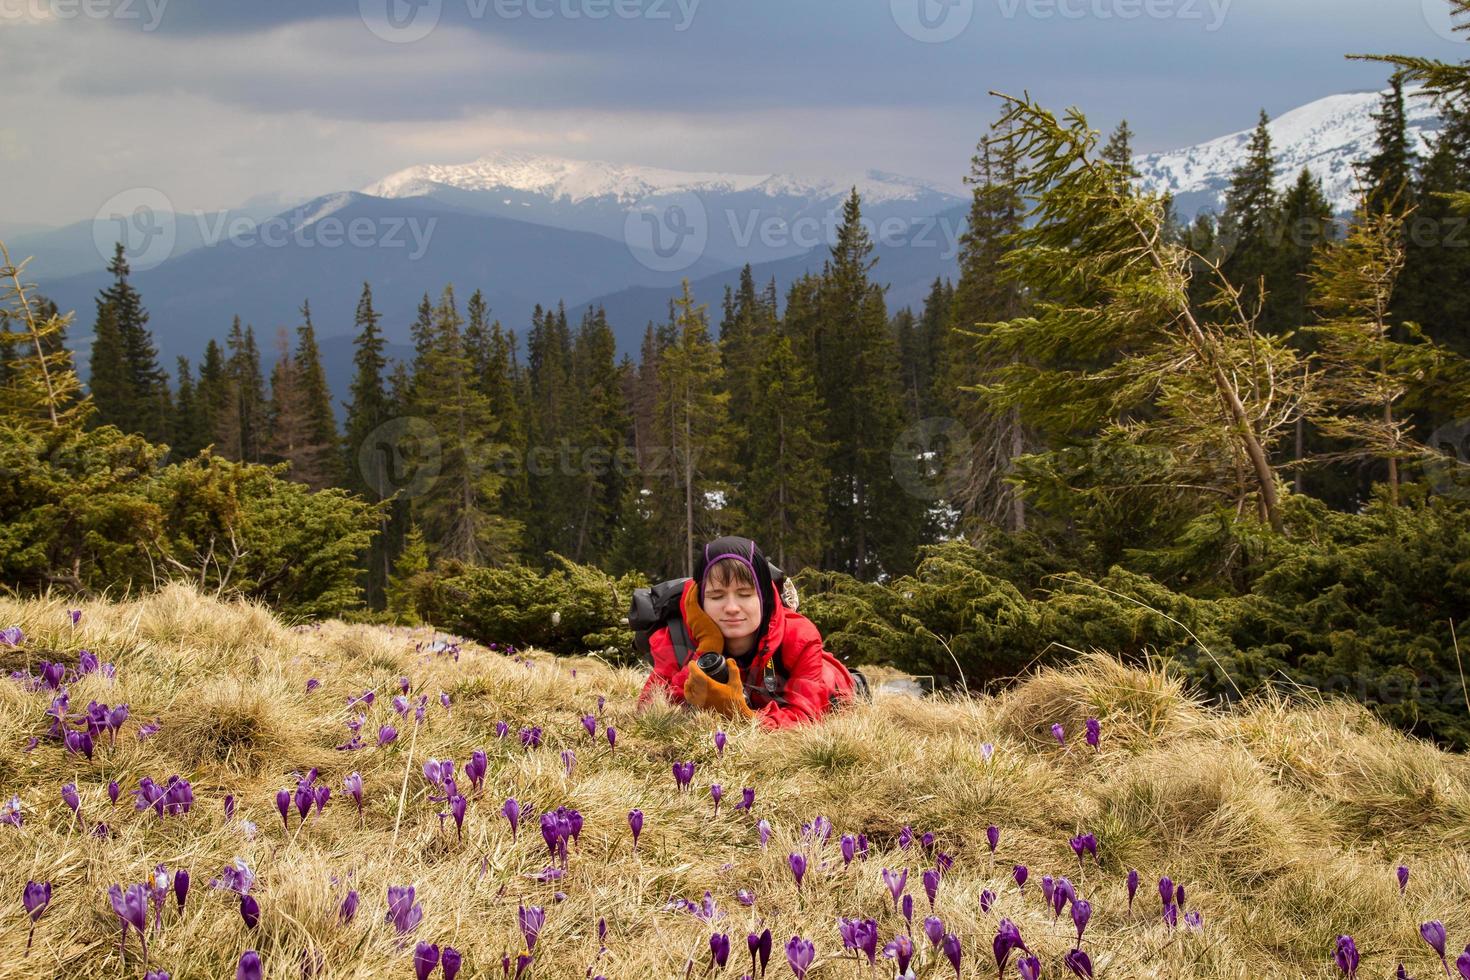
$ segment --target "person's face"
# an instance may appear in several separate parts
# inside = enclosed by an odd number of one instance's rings
[[[707,615],[716,622],[726,639],[739,639],[753,634],[759,627],[761,615],[760,600],[756,588],[752,585],[735,581],[718,582],[712,574],[703,592],[701,605]]]

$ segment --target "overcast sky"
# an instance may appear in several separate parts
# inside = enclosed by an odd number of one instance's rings
[[[0,227],[89,219],[110,196],[139,187],[156,188],[178,209],[213,208],[356,188],[409,164],[465,162],[491,150],[509,149],[688,169],[833,175],[874,168],[930,179],[960,193],[975,143],[997,111],[988,90],[1025,91],[1059,109],[1076,103],[1101,131],[1128,117],[1141,151],[1179,147],[1253,125],[1259,107],[1274,115],[1330,93],[1382,87],[1387,66],[1345,60],[1348,52],[1418,53],[1459,60],[1466,45],[1449,41],[1442,0],[228,0],[0,0],[0,74],[6,89],[0,124]]]

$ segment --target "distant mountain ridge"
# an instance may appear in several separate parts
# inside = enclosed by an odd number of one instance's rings
[[[1338,215],[1351,215],[1357,198],[1353,165],[1367,160],[1376,150],[1374,113],[1379,109],[1383,92],[1356,92],[1328,96],[1291,110],[1267,122],[1277,163],[1276,184],[1282,190],[1294,183],[1303,165],[1322,180],[1324,193]],[[1233,168],[1242,162],[1255,125],[1249,128],[1179,150],[1139,155],[1134,158],[1144,189],[1173,192],[1178,213],[1190,220],[1203,209],[1221,211]],[[1405,87],[1405,102],[1411,147],[1426,156],[1442,119],[1420,87]]]

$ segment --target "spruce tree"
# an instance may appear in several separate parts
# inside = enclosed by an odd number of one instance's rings
[[[96,409],[93,421],[96,426],[113,425],[125,432],[133,431],[132,409],[133,395],[128,379],[115,307],[99,299],[89,362],[88,389]]]
[[[820,440],[825,428],[823,404],[810,367],[797,358],[789,338],[780,332],[767,339],[758,374],[764,386],[760,396],[764,409],[760,420],[749,433],[750,462],[734,485],[734,509],[743,516],[743,532],[760,543],[766,554],[788,573],[806,566],[818,566],[822,558],[826,534],[825,523],[826,493],[831,478],[824,462],[832,448]]]
[[[93,370],[103,365],[100,421],[143,436],[151,442],[167,442],[173,409],[166,374],[158,364],[158,354],[147,326],[149,317],[139,294],[129,281],[130,270],[123,246],[119,241],[107,270],[115,279],[97,298],[98,313],[97,336],[93,353]],[[109,349],[115,341],[116,351]]]
[[[498,425],[490,413],[488,400],[479,388],[463,338],[463,325],[451,286],[447,286],[432,313],[433,332],[420,352],[420,372],[413,377],[413,398],[438,438],[433,460],[420,457],[419,465],[437,464],[438,474],[415,504],[414,513],[422,522],[432,555],[473,565],[503,564],[516,558],[522,527],[498,511],[501,476],[489,464]]]
[[[304,462],[303,472],[310,475],[299,478],[316,490],[344,485],[344,475],[340,450],[340,440],[330,392],[316,339],[308,301],[304,301],[301,311],[303,321],[296,329],[297,339],[294,360],[296,378],[301,388],[307,419],[307,439],[312,448]]]
[[[843,219],[826,264],[819,294],[814,350],[819,384],[826,403],[832,452],[828,465],[833,477],[828,497],[829,565],[860,578],[906,573],[910,569],[922,529],[923,505],[895,479],[893,455],[906,422],[902,404],[899,353],[889,326],[883,287],[871,282],[868,274],[876,262],[871,239],[862,222],[860,198],[854,186],[844,206]]]
[[[647,478],[653,527],[661,529],[657,550],[658,568],[668,574],[692,575],[695,544],[722,531],[718,504],[709,493],[720,489],[719,478],[731,448],[721,440],[726,431],[729,393],[722,390],[718,349],[710,338],[705,304],[696,304],[685,278],[680,296],[673,303],[672,335],[676,341],[661,353],[658,366],[659,398],[655,413],[653,441],[657,449]]]
[[[323,447],[312,444],[307,401],[286,330],[279,327],[275,340],[276,355],[270,375],[270,394],[265,413],[265,434],[261,450],[264,462],[284,462],[288,464],[286,475],[289,479],[310,485],[321,475],[313,471],[316,455]]]
[[[82,425],[95,410],[90,398],[84,397],[65,338],[71,315],[61,315],[55,303],[43,298],[24,277],[25,262],[14,264],[6,247],[0,242],[0,415],[20,428],[54,432],[73,431]]]
[[[603,308],[587,309],[573,341],[571,384],[577,395],[578,409],[570,441],[574,450],[575,498],[578,508],[574,518],[576,533],[569,556],[579,563],[600,563],[613,545],[618,511],[624,488],[618,454],[630,422],[623,392],[623,381],[616,362],[616,340]]]
[[[380,427],[392,417],[390,401],[383,377],[386,361],[383,353],[386,342],[378,325],[380,317],[373,306],[370,284],[364,282],[355,314],[354,373],[346,415],[343,461],[346,487],[374,501],[393,495],[390,481],[401,476],[393,471],[397,461],[387,447],[372,444]],[[389,534],[390,512],[389,508],[379,514],[378,531],[365,555],[365,597],[371,609],[383,608],[390,569]]]
[[[175,407],[175,416],[172,427],[174,441],[171,445],[171,455],[176,461],[195,456],[204,448],[209,430],[202,427],[201,397],[195,385],[189,360],[181,354],[177,359],[177,373]]]
[[[1249,142],[1245,159],[1233,170],[1219,229],[1219,245],[1224,253],[1220,268],[1224,277],[1242,288],[1242,300],[1249,315],[1260,317],[1262,329],[1274,328],[1262,308],[1267,297],[1273,294],[1272,287],[1278,284],[1280,241],[1278,198],[1274,184],[1276,167],[1267,114],[1262,109],[1258,124]]]
[[[1464,356],[1470,357],[1470,211],[1458,211],[1453,204],[1455,194],[1470,195],[1470,98],[1442,102],[1443,124],[1421,171],[1414,195],[1419,207],[1407,220],[1405,265],[1395,299],[1395,313],[1402,319],[1419,323],[1429,337]]]
[[[228,380],[226,362],[222,348],[212,337],[207,343],[195,392],[198,411],[196,438],[206,446],[216,442],[221,420],[233,397]]]
[[[1413,192],[1418,154],[1409,143],[1403,73],[1397,72],[1390,78],[1390,88],[1382,95],[1379,111],[1373,115],[1376,126],[1376,151],[1363,166],[1361,176],[1369,214],[1378,214],[1391,209],[1401,214],[1407,213],[1414,205]]]
[[[1115,170],[1120,180],[1126,182],[1137,180],[1140,175],[1133,162],[1132,140],[1135,135],[1125,118],[1119,124],[1100,153],[1101,159]]]

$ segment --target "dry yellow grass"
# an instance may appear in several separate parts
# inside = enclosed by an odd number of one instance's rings
[[[1470,770],[1463,759],[1395,734],[1349,703],[1258,701],[1224,713],[1204,708],[1171,678],[1094,655],[1071,670],[1042,672],[999,697],[925,699],[890,694],[815,726],[777,733],[733,729],[722,759],[711,742],[717,719],[663,706],[635,713],[640,672],[531,652],[528,664],[466,643],[459,659],[415,648],[435,633],[328,623],[290,629],[257,605],[217,602],[178,585],[136,602],[85,604],[74,628],[62,600],[0,601],[0,626],[20,625],[26,649],[0,651],[5,673],[87,648],[117,667],[115,682],[91,675],[69,686],[74,713],[93,698],[132,709],[115,748],[102,738],[91,763],[44,738],[51,693],[0,682],[0,799],[21,798],[24,826],[0,826],[0,977],[143,977],[136,936],[120,959],[118,924],[105,895],[108,885],[141,882],[156,864],[189,869],[194,884],[182,915],[171,904],[150,944],[149,965],[181,979],[232,977],[241,950],[259,949],[269,978],[297,978],[309,949],[327,978],[412,978],[412,941],[425,940],[464,951],[464,978],[499,976],[501,955],[519,952],[518,903],[547,907],[532,977],[667,978],[706,971],[710,927],[665,903],[711,892],[725,915],[715,926],[732,937],[731,978],[746,972],[745,933],[768,926],[776,938],[772,976],[790,976],[781,947],[795,933],[816,942],[812,979],[871,975],[839,942],[837,916],[876,917],[884,942],[902,928],[879,870],[909,868],[919,976],[954,976],[917,927],[929,912],[919,875],[934,864],[918,843],[899,849],[899,830],[930,831],[955,862],[940,884],[935,912],[963,942],[965,978],[995,975],[990,943],[1001,915],[1012,919],[1043,961],[1043,977],[1063,976],[1073,930],[1043,909],[1037,885],[1043,874],[1068,875],[1095,910],[1085,941],[1100,977],[1330,977],[1333,937],[1350,932],[1363,952],[1362,977],[1388,977],[1401,960],[1420,978],[1441,970],[1416,928],[1421,920],[1443,919],[1455,951],[1470,940]],[[560,883],[531,879],[549,862],[534,814],[514,844],[499,806],[510,795],[535,805],[537,814],[565,804],[582,812],[586,826]],[[423,760],[452,757],[461,769],[474,748],[490,753],[485,794],[471,797],[462,843],[427,796]],[[324,813],[283,833],[273,794],[313,765],[334,794]],[[161,818],[130,805],[140,777],[191,779],[197,799],[190,814]],[[260,927],[247,932],[233,900],[207,885],[236,856],[259,875]],[[425,916],[405,947],[384,920],[387,886],[415,883]],[[1154,882],[1163,873],[1184,884],[1202,929],[1164,927]],[[402,674],[431,699],[424,726],[398,720],[388,703]],[[341,752],[348,696],[374,690],[362,751]],[[54,884],[29,957],[21,894],[28,878]],[[1080,871],[1067,839],[1086,830],[1100,838],[1099,862]],[[844,868],[836,845],[841,833],[869,835],[870,856]],[[825,848],[802,843],[799,828],[821,814],[834,826]],[[357,769],[366,787],[363,819],[342,790],[342,777]],[[362,896],[357,921],[341,927],[336,910],[350,883]],[[813,855],[803,889],[796,889],[786,855],[801,848]],[[647,815],[640,848],[633,853],[625,815],[635,805]],[[677,793],[670,764],[696,761],[693,791]],[[525,724],[543,727],[544,745],[525,752],[514,734]],[[81,795],[81,823],[63,803],[59,787],[74,779]],[[376,726],[393,720],[402,734],[388,749],[375,748]],[[595,743],[578,721],[607,697]],[[1129,867],[1144,878],[1130,916],[1123,884]],[[1082,744],[1083,721],[1101,719],[1101,751]],[[757,790],[753,818],[733,809],[745,785]],[[1413,869],[1407,893],[1400,897],[1393,870],[1401,860]],[[1010,880],[1016,863],[1032,869],[1024,896]],[[984,843],[989,823],[1003,832],[994,861]],[[727,791],[718,818],[711,816],[710,782]],[[598,957],[597,918],[607,919],[607,952]],[[764,816],[774,830],[762,849],[754,821]],[[620,732],[615,754],[601,737],[604,723]],[[156,718],[162,729],[140,741],[137,726]],[[105,796],[109,778],[124,788],[116,807]],[[237,798],[236,820],[224,820],[224,794]],[[988,914],[979,908],[985,888],[1000,896]],[[1069,747],[1059,748],[1049,730],[1064,725]],[[106,839],[88,833],[98,819],[113,829]],[[743,887],[757,896],[752,909],[734,898]],[[577,753],[569,779],[559,753]]]

